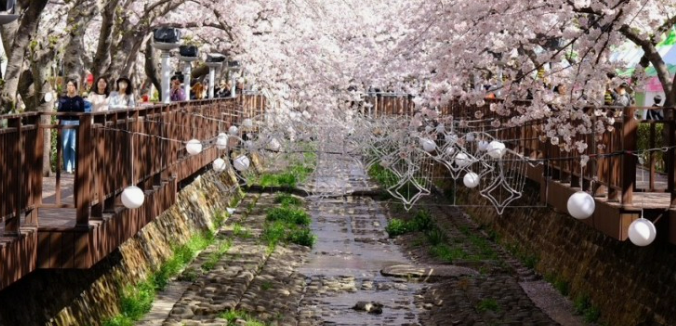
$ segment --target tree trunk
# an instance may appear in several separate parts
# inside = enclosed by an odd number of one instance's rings
[[[121,0],[108,0],[101,13],[102,21],[96,53],[93,59],[92,72],[95,78],[105,76],[111,61],[111,47],[113,40],[113,29],[115,18],[115,11],[120,1]]]
[[[7,55],[8,61],[5,77],[5,83],[0,98],[2,101],[2,109],[0,113],[6,113],[15,109],[16,101],[16,96],[19,84],[19,80],[22,70],[26,51],[31,44],[31,37],[36,34],[40,16],[47,3],[48,0],[31,0],[27,9],[22,13],[19,25],[14,35],[10,35],[13,29],[11,25],[7,31],[3,32],[3,39],[8,38],[12,38],[4,43],[9,43],[10,47],[5,49]]]
[[[84,59],[85,55],[84,40],[84,35],[89,24],[97,13],[97,8],[96,1],[90,0],[82,0],[75,4],[69,11],[67,16],[67,20],[71,26],[64,49],[63,66],[64,64],[64,77],[75,78],[80,84],[81,89],[84,89],[84,80],[85,64]]]
[[[158,70],[159,62],[159,56],[152,46],[152,41],[149,39],[146,43],[145,52],[145,62],[144,69],[147,76],[155,87],[156,89],[161,90],[160,73]],[[161,92],[158,92],[160,99],[160,101],[162,96]],[[152,93],[148,95],[152,98]]]
[[[53,92],[52,86],[49,80],[51,76],[50,68],[56,59],[54,55],[55,50],[54,47],[60,46],[47,41],[40,44],[32,53],[31,67],[33,79],[34,96],[33,97],[33,110],[40,112],[53,112],[55,97],[48,101],[45,100],[45,94]],[[51,167],[51,134],[50,129],[45,129],[44,137],[43,170],[43,176],[50,176],[52,172]],[[51,116],[46,115],[41,118],[41,124],[51,124]]]

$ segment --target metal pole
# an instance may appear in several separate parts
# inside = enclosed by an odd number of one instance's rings
[[[185,100],[188,101],[192,98],[190,98],[191,82],[191,62],[189,61],[185,61],[186,65],[185,69],[184,86]]]
[[[233,70],[232,69],[230,73],[231,75],[231,97],[234,98],[236,97],[236,87],[237,79],[235,78],[235,74]]]
[[[162,88],[162,102],[168,105],[171,101],[170,96],[171,96],[170,87],[170,81],[172,70],[170,66],[170,59],[171,55],[169,51],[162,51],[161,57],[162,59],[161,66],[162,64],[162,80],[161,84]]]
[[[214,93],[215,73],[215,67],[211,66],[213,67],[209,67],[209,88],[208,93],[209,99],[213,99],[214,97]]]

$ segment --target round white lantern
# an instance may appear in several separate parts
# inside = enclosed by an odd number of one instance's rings
[[[281,145],[277,139],[275,137],[268,142],[267,148],[272,151],[277,152],[281,149]]]
[[[228,131],[230,135],[237,135],[239,131],[239,129],[235,126],[234,125],[230,127]]]
[[[226,170],[226,162],[222,158],[218,158],[214,160],[213,164],[213,168],[215,172],[222,172]]]
[[[478,175],[479,174],[477,174],[473,172],[467,172],[463,178],[463,182],[466,187],[471,188],[476,188],[479,184],[480,179]]]
[[[450,156],[454,154],[455,152],[455,148],[452,146],[448,146],[445,151],[446,154]]]
[[[139,208],[144,202],[145,196],[143,191],[138,187],[134,186],[130,186],[125,188],[121,196],[121,200],[123,204],[126,208],[133,209]]]
[[[595,202],[592,196],[587,193],[582,191],[578,191],[571,196],[568,201],[567,204],[568,211],[570,215],[577,219],[585,219],[590,217],[594,213],[595,209]]]
[[[475,136],[474,133],[468,133],[466,136],[466,140],[469,142],[473,142],[475,140]]]
[[[202,146],[201,142],[197,139],[192,139],[186,144],[186,148],[187,152],[191,155],[194,155],[199,154],[202,150]]]
[[[250,164],[250,160],[245,155],[241,155],[235,159],[233,164],[235,168],[239,171],[245,171],[249,168]]]
[[[44,100],[47,102],[51,102],[53,99],[53,97],[52,92],[46,92],[44,96]]]
[[[253,123],[252,119],[247,119],[249,118],[242,120],[242,125],[243,127],[248,129],[253,128]]]
[[[216,143],[216,146],[217,148],[222,150],[227,149],[228,143],[228,138],[227,134],[223,133],[220,133],[218,136]]]
[[[471,165],[472,163],[471,159],[469,158],[467,154],[463,153],[458,153],[455,157],[454,162],[455,160],[455,164],[462,168]]]
[[[486,151],[489,143],[486,141],[483,140],[478,142],[478,150],[481,151]]]
[[[436,145],[435,142],[430,139],[426,138],[420,138],[419,143],[420,141],[420,144],[426,152],[432,152],[436,149]]]
[[[628,234],[630,241],[637,246],[646,246],[650,244],[655,240],[657,232],[655,225],[651,221],[644,218],[641,218],[631,223],[629,227]]]
[[[500,159],[501,158],[505,155],[506,151],[506,147],[503,142],[496,141],[492,141],[487,145],[486,150],[489,156],[496,159]]]
[[[248,140],[244,142],[244,148],[249,151],[253,151],[254,149],[254,145],[253,141]]]
[[[446,139],[447,143],[454,144],[457,142],[458,138],[459,137],[455,134],[448,134],[445,137],[445,141]]]

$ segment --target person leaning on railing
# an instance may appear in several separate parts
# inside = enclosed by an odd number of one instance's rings
[[[64,113],[85,113],[85,104],[83,98],[78,95],[77,92],[78,85],[76,80],[70,79],[67,83],[67,93],[59,99],[57,112]],[[76,138],[76,129],[64,129],[62,133],[64,167],[67,173],[72,173],[75,169]],[[75,126],[79,125],[79,116],[59,116],[60,124],[64,126]]]
[[[110,95],[109,86],[107,80],[103,77],[98,77],[93,89],[89,95],[89,100],[92,104],[92,113],[104,112],[108,111],[109,107],[109,93]]]
[[[112,110],[128,109],[136,107],[131,81],[125,77],[119,77],[116,83],[116,91],[110,94],[109,103],[109,109]]]

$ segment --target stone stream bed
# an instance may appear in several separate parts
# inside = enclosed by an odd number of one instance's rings
[[[318,239],[312,249],[297,245],[279,245],[272,251],[260,240],[268,208],[275,207],[275,194],[247,194],[237,210],[220,229],[216,237],[222,242],[227,240],[230,245],[217,261],[204,268],[219,246],[215,245],[204,250],[164,292],[159,294],[151,312],[137,325],[154,326],[228,325],[227,320],[218,317],[225,311],[234,310],[246,313],[267,325],[317,326],[326,325],[583,325],[579,317],[572,315],[570,302],[552,292],[551,287],[532,291],[543,284],[502,250],[494,261],[445,263],[431,256],[409,237],[390,239],[385,231],[389,215],[397,215],[381,203],[367,196],[310,196],[305,199],[305,207],[312,217],[311,229]],[[437,224],[449,237],[464,245],[466,251],[478,250],[467,237],[468,223],[459,210],[433,209],[430,213],[441,216]],[[345,166],[331,168],[344,171],[346,181],[362,184],[368,181],[365,175],[345,160]],[[247,325],[243,320],[236,325]]]
[[[230,247],[214,266],[207,270],[203,268],[209,257],[218,247],[213,246],[203,251],[168,289],[159,295],[152,311],[139,325],[189,326],[194,325],[227,325],[227,321],[218,317],[222,312],[232,309],[244,312],[271,325],[576,325],[570,322],[558,323],[532,302],[518,283],[518,277],[508,273],[483,273],[473,266],[442,264],[403,243],[406,237],[393,242],[386,233],[387,213],[380,203],[368,197],[343,197],[306,200],[306,207],[312,218],[311,228],[318,239],[312,249],[296,245],[280,245],[272,252],[259,239],[264,226],[266,209],[275,206],[273,194],[248,194],[239,209],[218,232],[217,239],[230,242]],[[481,303],[489,299],[499,305],[498,309],[481,309]]]

